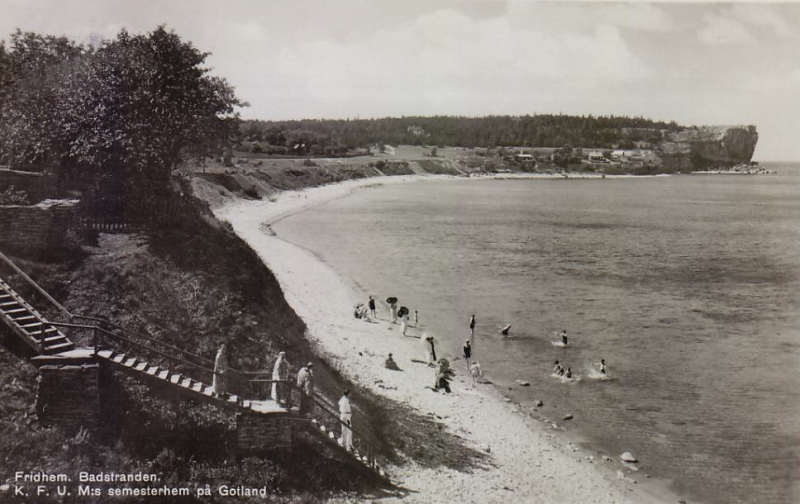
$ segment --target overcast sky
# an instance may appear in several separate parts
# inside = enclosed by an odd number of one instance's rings
[[[756,124],[761,135],[755,158],[762,160],[800,160],[800,4],[544,3],[526,1],[348,0],[172,0],[168,1],[80,0],[0,0],[0,33],[5,37],[17,28],[87,40],[94,36],[113,36],[122,26],[133,32],[148,31],[163,23],[203,50],[214,53],[208,60],[215,74],[225,77],[251,106],[243,110],[243,117],[269,119],[370,117],[443,114],[460,115],[560,113],[638,115],[687,124]]]

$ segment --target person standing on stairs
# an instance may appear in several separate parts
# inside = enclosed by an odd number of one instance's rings
[[[226,344],[220,345],[220,347],[216,355],[214,368],[213,383],[212,388],[213,386],[214,395],[219,397],[224,395],[227,393],[226,388],[226,373],[228,368]]]
[[[342,422],[341,430],[342,429],[340,444],[348,451],[351,451],[353,446],[352,443],[351,417],[352,419],[351,411],[351,407],[349,399],[350,392],[349,390],[345,390],[339,402],[339,409],[340,419]]]
[[[311,416],[313,412],[313,402],[312,400],[314,392],[313,377],[313,370],[312,372],[313,363],[309,362],[298,372],[297,379],[297,385],[301,391],[300,412]]]
[[[287,386],[285,382],[289,377],[289,364],[285,357],[285,352],[280,352],[275,362],[272,377],[273,382],[272,385],[271,396],[274,401],[279,404],[287,403],[286,394]]]

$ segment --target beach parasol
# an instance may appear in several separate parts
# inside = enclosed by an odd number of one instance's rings
[[[398,299],[397,297],[390,297],[386,299],[386,301],[387,303],[392,304],[397,303]]]
[[[402,305],[398,311],[398,316],[401,317],[409,313],[409,309],[407,307],[403,306]]]

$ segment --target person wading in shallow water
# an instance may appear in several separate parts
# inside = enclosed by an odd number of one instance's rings
[[[476,322],[475,316],[473,313],[471,316],[469,325],[471,334],[471,338],[474,339],[474,333]]]

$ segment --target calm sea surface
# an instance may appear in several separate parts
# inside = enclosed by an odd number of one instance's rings
[[[711,503],[800,503],[800,165],[776,165],[778,176],[687,176],[591,180],[538,180],[432,181],[371,188],[286,219],[273,227],[278,235],[315,252],[334,268],[380,299],[397,295],[401,304],[420,311],[420,324],[436,336],[444,353],[459,356],[471,312],[477,314],[476,352],[487,376],[505,393],[528,405],[536,398],[545,401],[541,413],[556,420],[568,412],[576,416],[567,426],[616,459],[625,450],[640,458],[641,472],[670,479],[680,493]],[[550,376],[555,358],[571,367],[579,380],[568,384]],[[594,380],[593,365],[605,358],[611,381]],[[561,349],[550,342],[562,328],[569,332],[570,346]],[[512,323],[513,338],[501,338],[498,328]],[[517,379],[531,382],[528,388],[516,386]]]

